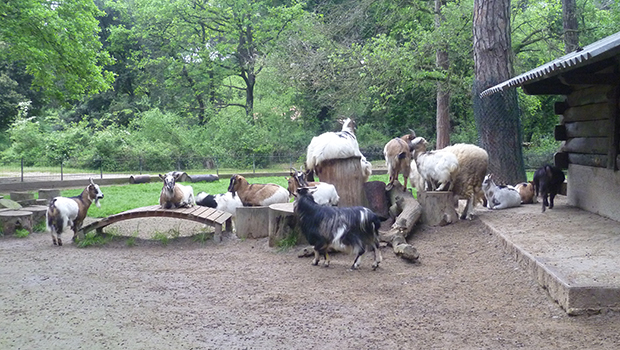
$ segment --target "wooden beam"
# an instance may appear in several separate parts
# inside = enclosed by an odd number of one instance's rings
[[[595,154],[604,155],[608,155],[608,138],[603,137],[591,138],[575,138],[567,140],[562,148],[562,151],[570,153]]]
[[[570,122],[564,124],[566,135],[566,140],[570,138],[585,137],[608,137],[610,134],[611,125],[610,120],[596,120],[594,121]]]
[[[606,167],[609,158],[605,155],[601,155],[581,154],[572,153],[568,155],[569,157],[569,163],[572,164],[595,167],[599,167],[603,168]]]
[[[613,73],[597,74],[581,74],[572,73],[560,75],[560,81],[567,85],[616,85],[620,79],[620,74]]]
[[[573,91],[572,87],[559,83],[553,84],[534,83],[530,84],[524,85],[522,87],[525,93],[531,95],[569,95]]]
[[[561,169],[568,169],[569,161],[569,154],[565,152],[558,152],[554,154],[554,160],[555,166]]]
[[[610,120],[609,122],[610,126],[608,129],[609,134],[608,143],[608,157],[607,168],[615,171],[618,169],[617,165],[615,161],[618,154],[618,149],[620,146],[620,113],[618,104],[620,101],[620,87],[616,86],[614,93],[614,98],[610,100],[609,104],[611,111]]]
[[[579,121],[586,121],[606,119],[610,119],[612,112],[612,106],[607,102],[605,103],[601,103],[578,106],[571,107],[566,110],[563,115],[563,119],[564,123]]]

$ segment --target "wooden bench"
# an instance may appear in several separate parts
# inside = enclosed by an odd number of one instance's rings
[[[162,209],[160,205],[152,205],[154,206],[143,207],[134,209],[117,214],[92,223],[81,228],[78,234],[83,234],[96,229],[98,233],[102,233],[103,228],[111,224],[130,219],[150,217],[163,217],[183,219],[199,222],[214,227],[215,230],[214,237],[215,242],[221,242],[221,236],[224,225],[226,231],[230,232],[232,229],[232,214],[211,208],[200,206],[195,206],[190,208],[168,209]]]

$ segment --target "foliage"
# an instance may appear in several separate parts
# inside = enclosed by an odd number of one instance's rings
[[[84,235],[84,238],[80,239],[78,237],[77,243],[77,247],[82,248],[86,248],[90,246],[101,246],[106,244],[114,240],[117,236],[113,234],[108,233],[98,234],[94,231],[91,231]]]
[[[94,3],[88,0],[81,0],[58,2],[31,0],[0,2],[0,16],[2,23],[0,30],[0,43],[3,53],[1,58],[12,61],[20,61],[25,63],[27,72],[33,76],[33,86],[44,89],[46,94],[60,101],[64,101],[81,96],[84,93],[96,93],[108,89],[113,79],[112,72],[102,70],[102,66],[111,62],[106,52],[100,50],[102,45],[97,36],[99,30],[96,16],[100,14]]]

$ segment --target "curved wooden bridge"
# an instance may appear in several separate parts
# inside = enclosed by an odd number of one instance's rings
[[[232,214],[207,207],[195,206],[190,208],[168,209],[162,209],[160,205],[153,205],[134,209],[110,216],[82,227],[79,233],[83,234],[96,229],[98,233],[102,233],[102,229],[107,226],[121,221],[138,218],[153,217],[163,217],[183,219],[199,222],[211,226],[215,228],[214,241],[221,242],[222,225],[225,225],[225,230],[230,232],[232,227]]]

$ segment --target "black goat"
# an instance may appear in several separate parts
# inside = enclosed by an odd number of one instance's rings
[[[533,179],[534,186],[537,197],[539,192],[543,199],[542,212],[545,212],[547,205],[551,210],[554,206],[554,198],[561,190],[562,185],[565,180],[565,176],[562,170],[554,166],[548,164],[536,170]]]
[[[301,229],[307,240],[314,247],[315,257],[312,264],[317,266],[322,255],[325,259],[325,266],[329,266],[330,260],[328,253],[328,248],[357,254],[351,269],[358,269],[362,256],[368,248],[374,251],[374,262],[371,267],[375,270],[383,259],[379,248],[378,230],[380,226],[380,220],[376,214],[366,207],[342,207],[322,206],[317,204],[312,197],[311,189],[303,186],[297,190],[294,211],[299,217]]]

